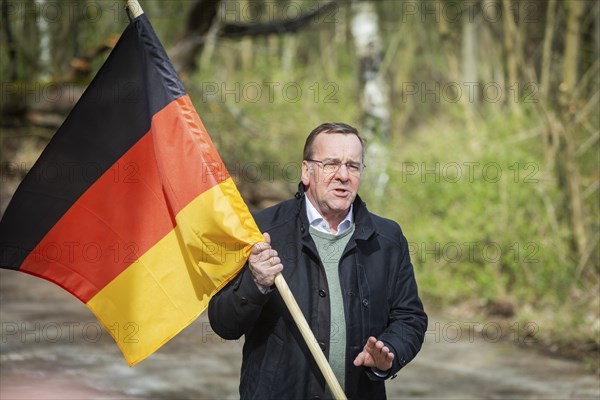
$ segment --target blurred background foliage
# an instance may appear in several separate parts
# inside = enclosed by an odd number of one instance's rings
[[[198,0],[158,1],[144,0],[141,4],[174,62],[199,113],[250,208],[258,209],[293,195],[299,182],[302,145],[309,131],[323,121],[343,121],[357,126],[368,139],[367,167],[360,193],[372,211],[399,222],[407,237],[420,286],[428,310],[467,319],[500,320],[529,328],[517,333],[522,340],[553,351],[597,358],[600,341],[599,185],[600,9],[598,1],[538,1],[528,0],[428,1]],[[12,192],[104,60],[128,21],[121,1],[22,1],[2,1],[2,42],[0,68],[2,83],[2,212]]]

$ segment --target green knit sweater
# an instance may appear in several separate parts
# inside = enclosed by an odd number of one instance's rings
[[[324,267],[328,284],[328,292],[330,303],[331,326],[330,327],[330,341],[329,362],[342,388],[344,388],[345,382],[346,342],[346,326],[342,292],[339,275],[339,262],[343,252],[354,231],[354,223],[351,228],[339,235],[335,235],[322,232],[310,227],[309,231],[315,243],[322,263]],[[331,393],[327,390],[326,397],[331,397]]]

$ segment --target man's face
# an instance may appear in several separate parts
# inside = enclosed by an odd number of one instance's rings
[[[362,146],[358,137],[352,134],[322,133],[315,138],[313,145],[312,159],[322,161],[318,162],[304,160],[302,166],[302,181],[306,188],[306,193],[314,206],[329,223],[335,222],[335,226],[345,217],[358,192],[362,170]],[[331,168],[336,162],[343,164],[338,168]]]

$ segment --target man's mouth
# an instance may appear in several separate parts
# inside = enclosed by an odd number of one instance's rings
[[[341,196],[345,196],[349,194],[350,192],[347,190],[343,188],[337,188],[333,189],[333,191],[336,195]]]

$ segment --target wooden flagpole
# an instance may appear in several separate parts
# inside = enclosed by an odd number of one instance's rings
[[[127,0],[127,7],[134,19],[135,18],[136,18],[144,13],[144,12],[139,3],[137,0]]]
[[[346,400],[347,398],[327,360],[306,320],[282,274],[280,272],[275,279],[275,284],[300,331],[315,360],[326,380],[334,396],[338,400]]]
[[[327,360],[323,352],[317,343],[316,339],[284,278],[280,272],[275,279],[275,284],[284,301],[301,333],[305,341],[333,394],[337,400],[346,400],[347,398]],[[137,0],[127,0],[127,7],[134,19],[144,13],[142,8]]]

